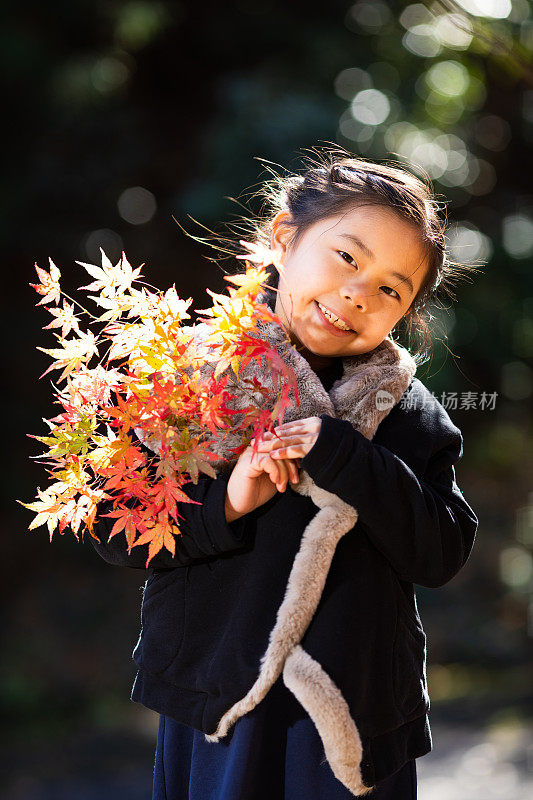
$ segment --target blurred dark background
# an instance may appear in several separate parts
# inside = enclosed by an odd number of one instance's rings
[[[175,282],[181,297],[194,296],[196,309],[206,307],[205,286],[222,292],[225,283],[209,249],[182,234],[172,215],[195,236],[205,232],[187,216],[216,231],[242,212],[243,193],[268,176],[260,157],[292,169],[301,166],[302,149],[334,141],[367,158],[407,160],[429,175],[439,196],[449,200],[449,248],[456,260],[486,264],[474,280],[457,288],[458,303],[434,309],[435,351],[418,375],[438,397],[456,392],[459,402],[447,410],[464,435],[464,456],[457,468],[457,481],[481,519],[477,542],[466,568],[445,588],[417,590],[420,611],[428,636],[429,679],[436,750],[421,763],[426,799],[489,797],[525,798],[531,754],[531,658],[533,562],[532,409],[533,381],[533,197],[531,165],[533,134],[533,4],[527,0],[472,0],[414,3],[373,0],[281,3],[277,0],[202,3],[132,0],[4,1],[0,49],[4,138],[1,201],[5,283],[3,308],[8,376],[4,390],[3,542],[8,555],[3,575],[3,645],[0,681],[5,740],[0,757],[10,799],[149,797],[158,716],[128,700],[135,669],[130,656],[138,635],[143,571],[109,567],[87,544],[78,544],[70,534],[49,542],[45,528],[27,533],[31,515],[14,500],[30,501],[47,482],[43,467],[30,460],[40,449],[25,433],[44,434],[43,417],[55,416],[48,379],[37,380],[50,362],[35,346],[53,347],[46,311],[34,308],[34,262],[47,269],[49,255],[62,271],[62,287],[69,293],[87,280],[76,260],[98,262],[100,246],[116,261],[123,248],[134,266],[146,261],[145,279],[162,289]],[[470,408],[460,407],[467,391],[475,396]],[[484,408],[482,392],[493,398]]]

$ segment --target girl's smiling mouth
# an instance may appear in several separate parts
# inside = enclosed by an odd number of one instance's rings
[[[315,299],[314,303],[317,313],[317,317],[323,326],[327,328],[328,331],[335,335],[344,337],[357,333],[352,329],[348,329],[346,330],[338,326],[328,319],[328,318],[322,309],[326,309],[326,307],[319,303]],[[345,322],[342,319],[341,322]]]

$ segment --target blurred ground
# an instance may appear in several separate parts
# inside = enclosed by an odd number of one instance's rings
[[[104,731],[74,729],[59,736],[22,738],[7,745],[2,751],[0,767],[9,776],[4,800],[114,800],[119,797],[135,800],[150,800],[158,715],[140,707],[131,707],[128,728]],[[533,725],[517,721],[488,724],[483,730],[469,726],[437,722],[432,723],[434,748],[432,753],[417,761],[420,800],[527,800],[533,796]]]
[[[159,718],[157,714],[132,703],[126,703],[120,714],[120,723],[115,718],[98,729],[94,724],[82,726],[76,721],[47,736],[44,730],[35,729],[27,735],[22,730],[1,750],[0,771],[7,777],[5,794],[1,795],[4,800],[113,800],[120,797],[129,800],[150,800],[152,792],[152,777]]]
[[[533,795],[533,726],[521,724],[506,724],[481,731],[474,728],[440,723],[432,725],[434,748],[432,752],[417,762],[420,800],[488,800],[493,797],[505,800],[529,800]]]

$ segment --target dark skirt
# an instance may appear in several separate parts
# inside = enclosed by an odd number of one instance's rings
[[[153,791],[153,800],[353,800],[354,795],[335,777],[324,754],[324,748],[315,726],[280,678],[265,697],[252,711],[240,718],[224,738],[215,743],[206,741],[204,733],[182,724],[161,714],[156,748]],[[374,792],[365,796],[371,800],[416,800],[416,762],[412,759],[393,775],[378,783]]]

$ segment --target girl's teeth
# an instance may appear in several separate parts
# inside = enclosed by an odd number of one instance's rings
[[[351,330],[344,322],[340,320],[336,317],[327,309],[318,302],[319,307],[330,322],[340,329],[347,331]]]

